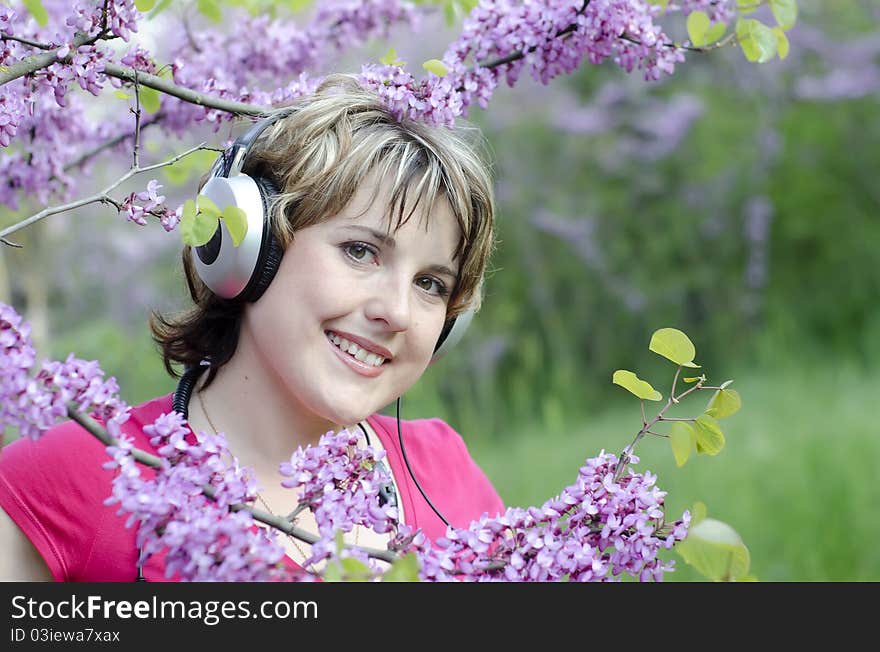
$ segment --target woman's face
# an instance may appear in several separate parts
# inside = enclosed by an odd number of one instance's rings
[[[452,258],[461,232],[447,202],[440,198],[432,208],[429,221],[422,218],[426,209],[422,206],[399,230],[388,234],[388,195],[383,183],[374,202],[370,204],[375,181],[366,181],[343,212],[316,225],[299,230],[286,250],[277,274],[262,298],[246,310],[242,335],[252,338],[260,373],[270,374],[287,402],[303,410],[303,417],[324,420],[333,425],[352,425],[398,398],[419,379],[428,365],[446,318],[447,297],[455,286],[459,263]]]

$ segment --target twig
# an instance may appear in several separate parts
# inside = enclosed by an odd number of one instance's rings
[[[294,525],[289,521],[281,517],[275,516],[252,506],[240,503],[228,506],[231,511],[249,511],[255,520],[270,526],[311,545],[318,541],[319,537]],[[71,403],[67,408],[68,416],[107,446],[118,446],[119,442],[113,437],[96,421],[89,416],[78,411],[75,404]],[[161,468],[162,460],[158,457],[137,448],[131,448],[130,453],[135,461],[152,468]],[[360,546],[348,546],[363,551],[371,557],[392,563],[398,558],[392,551],[376,549]],[[205,484],[202,488],[202,493],[214,501],[216,493],[213,487]]]
[[[140,132],[140,122],[141,114],[139,96],[138,70],[135,70],[135,81],[134,85],[135,101],[135,107],[133,111],[135,118],[135,120],[133,154],[133,163],[132,167],[136,170],[139,166],[139,154]]]
[[[695,421],[695,419],[671,418],[663,417],[663,414],[675,403],[679,402],[690,393],[700,389],[705,389],[701,386],[705,378],[701,378],[696,384],[677,397],[671,393],[666,404],[650,422],[644,424],[643,426],[635,436],[633,441],[622,451],[617,464],[614,475],[614,481],[616,482],[620,480],[631,457],[631,455],[636,445],[644,435],[649,433],[651,426],[662,420],[667,421]],[[677,370],[681,371],[681,364]]]
[[[137,174],[172,165],[181,159],[199,150],[206,149],[202,143],[163,162],[141,168],[132,168],[103,190],[90,196],[73,201],[63,205],[47,208],[35,214],[0,231],[0,239],[47,217],[59,213],[75,209],[88,204],[97,202],[110,203],[119,208],[119,203],[109,197],[109,193],[125,181]]]
[[[107,141],[87,152],[83,154],[72,162],[66,164],[63,169],[67,172],[80,166],[91,158],[106,150],[118,145],[124,141],[134,137],[134,133],[123,133]],[[164,114],[156,114],[152,120],[142,120],[140,126],[141,130],[160,123]]]
[[[7,41],[13,41],[22,43],[22,44],[44,50],[50,50],[55,49],[54,46],[47,44],[38,42],[24,37],[4,34],[5,35],[0,36],[0,40]]]

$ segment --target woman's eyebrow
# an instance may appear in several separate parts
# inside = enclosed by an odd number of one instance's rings
[[[388,247],[393,249],[396,245],[396,241],[390,234],[368,227],[361,225],[349,224],[344,228],[360,231],[368,234]]]
[[[394,248],[396,245],[396,240],[389,234],[363,225],[349,224],[345,228],[362,232],[371,236],[389,248]],[[428,266],[428,270],[435,273],[448,276],[457,281],[458,277],[458,272],[445,265],[436,264]]]

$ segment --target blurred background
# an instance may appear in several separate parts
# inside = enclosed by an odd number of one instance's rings
[[[651,84],[612,65],[588,66],[545,87],[524,78],[516,88],[499,87],[487,111],[476,110],[469,119],[482,128],[492,149],[499,204],[498,243],[481,310],[460,346],[432,367],[402,401],[403,418],[439,416],[458,429],[508,505],[537,505],[573,482],[585,458],[625,448],[642,424],[638,400],[610,382],[614,369],[632,369],[667,396],[676,368],[647,349],[652,332],[667,325],[685,331],[697,347],[697,360],[714,385],[730,379],[743,398],[743,410],[721,423],[728,443],[716,457],[701,455],[677,469],[667,439],[650,437],[639,444],[636,470],[657,473],[671,521],[697,501],[740,533],[751,553],[753,575],[763,581],[880,581],[880,487],[876,480],[880,449],[880,175],[880,8],[874,0],[834,2],[802,0],[787,59],[751,65],[735,47],[689,58],[670,78]],[[15,235],[23,250],[0,249],[0,300],[11,303],[31,321],[41,356],[98,359],[107,374],[117,377],[125,400],[133,404],[174,390],[150,339],[146,323],[151,310],[174,311],[186,305],[177,232],[166,234],[157,223],[141,228],[99,204],[56,216]],[[415,35],[402,31],[326,66],[355,71],[364,60],[377,60],[391,44],[412,71],[428,58],[438,58],[457,34],[438,11]],[[172,207],[192,196],[207,159],[159,178]],[[173,143],[146,133],[144,147],[157,161],[205,139],[217,146],[242,126]],[[83,181],[82,196],[121,174],[124,169],[98,165]],[[700,579],[674,552],[678,569],[666,581]],[[34,204],[0,216],[2,227],[42,208]],[[709,396],[700,395],[681,406],[681,415],[701,413]],[[665,22],[672,37],[683,38],[683,21],[677,16]],[[144,189],[145,178],[118,193]]]

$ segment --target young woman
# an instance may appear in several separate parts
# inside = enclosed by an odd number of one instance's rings
[[[352,77],[335,75],[281,119],[265,121],[218,162],[202,192],[208,194],[213,186],[237,186],[239,170],[255,182],[268,222],[252,277],[242,279],[225,269],[222,233],[204,248],[184,250],[184,267],[194,305],[185,315],[153,318],[152,328],[170,374],[178,364],[188,370],[176,391],[136,407],[123,429],[143,450],[154,451],[141,429],[174,408],[186,415],[194,438],[201,432],[225,432],[232,454],[253,471],[262,489],[258,506],[285,515],[296,505],[296,494],[280,485],[278,466],[298,447],[316,443],[322,434],[346,427],[362,433],[362,444],[384,448],[393,482],[386,499],[396,501],[403,521],[434,539],[445,532],[446,522],[463,527],[483,513],[501,512],[503,503],[454,430],[440,420],[400,421],[375,413],[401,396],[420,378],[455,325],[460,326],[478,306],[482,280],[493,237],[493,196],[486,164],[466,133],[395,119],[374,94],[361,88]],[[141,571],[147,580],[165,579],[162,555],[155,555],[138,570],[134,528],[126,529],[115,505],[105,506],[114,472],[101,469],[108,457],[101,444],[72,421],[54,427],[37,442],[21,439],[5,447],[0,458],[0,574],[3,579],[52,579],[64,581],[130,581]],[[357,527],[346,536],[350,542],[380,548],[388,537]],[[307,544],[283,536],[289,566],[300,565],[309,553]],[[296,525],[316,533],[315,523],[302,515]],[[249,235],[261,235],[251,224]]]

